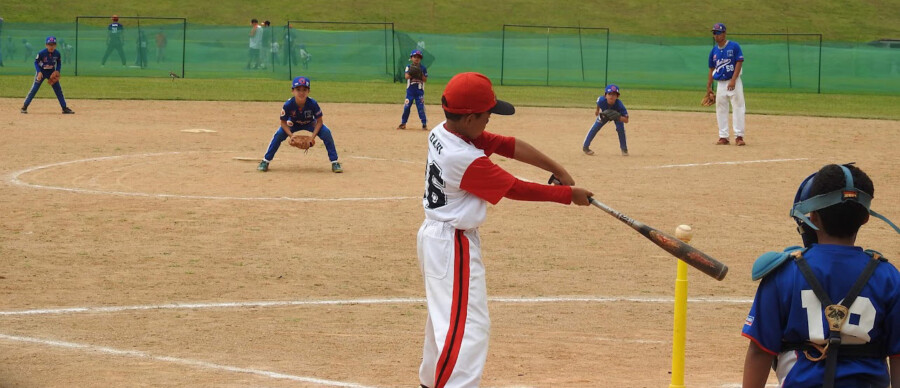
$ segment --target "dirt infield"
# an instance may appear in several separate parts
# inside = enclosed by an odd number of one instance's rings
[[[333,132],[345,173],[333,175],[321,141],[306,154],[285,145],[265,173],[258,173],[255,162],[233,159],[261,157],[278,123],[279,103],[72,100],[76,115],[60,115],[55,100],[36,100],[26,116],[17,113],[21,100],[0,98],[0,263],[0,387],[174,386],[257,387],[353,386],[364,387],[415,387],[425,318],[424,291],[416,258],[415,235],[423,216],[421,201],[426,141],[424,130],[396,131],[401,105],[322,104],[326,124]],[[900,123],[885,121],[748,115],[747,147],[716,146],[715,114],[635,111],[627,128],[630,156],[620,156],[614,128],[604,127],[594,142],[595,157],[581,153],[581,141],[591,124],[593,107],[581,109],[520,108],[514,117],[493,117],[488,130],[522,138],[563,163],[581,186],[592,189],[599,200],[630,216],[670,233],[681,223],[695,227],[693,245],[730,265],[729,277],[720,282],[690,271],[686,374],[689,387],[724,387],[739,384],[747,342],[739,334],[757,283],[749,281],[752,262],[760,253],[800,243],[787,212],[799,182],[825,163],[854,161],[871,175],[877,188],[872,208],[900,222],[900,155],[893,148],[900,139]],[[669,383],[675,259],[600,209],[506,201],[489,208],[488,221],[481,227],[493,326],[484,385],[494,387],[661,387]],[[900,238],[877,220],[862,229],[859,244],[882,252],[896,264],[900,258]],[[545,182],[545,172],[496,156],[491,159],[521,178]],[[428,114],[436,124],[440,108],[428,105]],[[192,133],[185,128],[217,131]]]

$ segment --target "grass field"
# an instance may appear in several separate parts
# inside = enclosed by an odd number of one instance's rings
[[[288,81],[260,79],[185,79],[85,77],[66,77],[64,82],[67,99],[192,100],[233,101],[282,101],[290,97]],[[900,96],[878,96],[831,94],[760,92],[749,89],[746,94],[748,113],[805,116],[841,117],[900,120]],[[582,107],[592,111],[594,101],[601,92],[596,88],[496,86],[498,96],[522,106],[563,107]],[[311,96],[321,102],[390,103],[402,103],[402,85],[385,82],[323,82],[315,82]],[[699,105],[702,91],[636,90],[625,91],[622,97],[629,109],[685,111],[714,111]],[[0,76],[0,97],[23,97],[27,93],[31,78],[26,76]],[[431,83],[425,96],[427,104],[439,104],[443,84]],[[55,98],[51,89],[45,86],[38,92],[38,98]]]
[[[75,16],[95,16],[102,15],[187,17],[190,23],[221,25],[248,25],[250,18],[267,19],[278,25],[290,20],[394,22],[397,29],[407,31],[445,33],[496,31],[504,24],[524,24],[608,27],[617,33],[666,36],[704,36],[715,22],[726,22],[730,31],[762,32],[822,33],[826,40],[863,41],[885,38],[899,38],[895,22],[900,19],[900,6],[896,0],[876,0],[860,2],[817,1],[813,0],[741,2],[715,2],[692,0],[674,2],[643,0],[615,3],[530,0],[508,0],[489,2],[466,0],[430,0],[411,3],[407,1],[316,0],[299,3],[287,0],[256,2],[238,0],[198,1],[188,7],[175,0],[148,1],[144,0],[103,0],[67,2],[64,8],[47,7],[45,3],[21,0],[9,0],[0,5],[0,14],[9,22],[73,22]]]

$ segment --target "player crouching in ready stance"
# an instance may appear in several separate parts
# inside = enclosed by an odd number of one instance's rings
[[[870,215],[882,219],[900,233],[900,229],[884,217],[869,208],[875,186],[864,172],[852,165],[830,164],[805,179],[797,192],[791,212],[801,234],[804,247],[790,247],[781,252],[770,252],[763,255],[753,264],[753,280],[762,279],[743,329],[743,335],[751,340],[745,359],[743,381],[743,388],[765,387],[770,368],[775,370],[781,387],[900,387],[900,272],[877,252],[854,246],[859,228],[868,222]],[[890,373],[886,360],[890,356]]]
[[[294,96],[286,101],[281,112],[281,126],[275,133],[273,138],[263,159],[258,166],[258,170],[264,172],[268,171],[269,165],[283,141],[290,137],[291,144],[303,149],[307,149],[313,145],[315,136],[320,138],[325,145],[333,172],[338,173],[344,172],[338,160],[338,156],[331,132],[323,123],[323,114],[317,102],[309,97],[310,87],[310,80],[306,77],[295,77],[292,83],[292,92]],[[308,131],[310,134],[297,133],[301,131]]]
[[[496,204],[504,197],[517,200],[554,202],[587,206],[592,193],[582,188],[572,187],[574,180],[561,165],[522,140],[484,131],[492,113],[511,116],[516,110],[511,104],[496,99],[489,79],[480,73],[460,73],[448,81],[441,103],[447,119],[429,132],[424,201],[425,219],[417,234],[417,252],[426,290],[427,316],[423,355],[419,376],[421,385],[430,388],[459,387],[475,387],[479,385],[487,356],[490,326],[488,312],[484,265],[482,259],[478,228],[486,219],[487,203]],[[488,157],[494,153],[529,164],[555,174],[565,186],[552,186],[527,182],[518,179],[491,161]]]

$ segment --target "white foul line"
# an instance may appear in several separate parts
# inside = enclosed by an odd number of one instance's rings
[[[331,300],[264,301],[201,303],[175,303],[155,305],[114,306],[100,307],[79,307],[48,309],[39,309],[12,311],[0,311],[0,316],[42,315],[53,314],[96,313],[110,313],[126,311],[184,309],[256,308],[261,307],[305,306],[328,305],[361,305],[384,304],[423,304],[427,301],[422,298],[363,298],[361,299]],[[570,302],[604,303],[619,302],[648,303],[674,303],[674,297],[625,297],[488,297],[489,301],[500,303],[547,303]],[[697,298],[689,298],[687,302],[694,303],[751,304],[753,299],[737,298],[712,298],[701,297]]]
[[[223,196],[189,195],[184,195],[161,193],[151,193],[97,190],[44,185],[28,183],[18,179],[21,175],[40,170],[66,165],[86,162],[103,161],[136,157],[149,157],[206,152],[208,151],[190,151],[188,152],[174,152],[152,153],[99,157],[62,162],[32,167],[14,172],[7,177],[6,181],[10,184],[34,188],[64,191],[76,193],[157,198],[221,200],[258,201],[287,201],[306,202],[361,201],[380,201],[418,199],[422,197],[406,197],[402,196],[380,197],[356,197],[334,198],[286,197],[245,197]],[[405,163],[413,163],[408,161],[361,157],[354,158],[377,160],[394,161]],[[231,152],[229,151],[209,151],[213,152]]]
[[[111,355],[154,360],[208,369],[239,373],[251,374],[265,377],[303,382],[331,386],[361,388],[368,388],[370,387],[358,384],[308,377],[298,376],[263,370],[237,367],[217,364],[203,361],[164,356],[156,356],[146,352],[131,350],[122,350],[106,347],[59,341],[9,335],[0,333],[0,339],[12,341],[32,343],[49,346],[97,352]]]
[[[761,160],[739,161],[713,162],[705,163],[683,164],[677,164],[656,166],[652,166],[644,167],[647,169],[676,168],[677,167],[691,167],[715,165],[734,165],[758,163],[769,163],[780,162],[795,161],[808,160],[808,158],[793,158],[791,159],[777,159]]]

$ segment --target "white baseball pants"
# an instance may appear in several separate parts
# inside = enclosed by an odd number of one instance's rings
[[[490,321],[488,312],[484,265],[481,258],[480,239],[477,229],[459,230],[444,222],[425,220],[417,233],[418,257],[425,284],[428,315],[426,323],[422,362],[419,373],[420,383],[430,388],[479,387],[488,351]]]
[[[731,104],[732,112],[732,125],[734,130],[735,136],[743,136],[745,127],[745,114],[746,110],[741,77],[738,77],[734,90],[730,91],[726,88],[731,80],[717,81],[716,100],[716,113],[720,138],[730,138],[728,122],[729,104]]]

